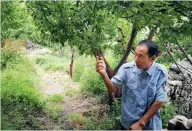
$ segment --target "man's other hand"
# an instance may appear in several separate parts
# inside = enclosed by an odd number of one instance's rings
[[[131,130],[142,130],[144,126],[145,125],[141,124],[139,121],[135,123],[128,129]]]

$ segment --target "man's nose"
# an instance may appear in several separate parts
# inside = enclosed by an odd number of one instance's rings
[[[135,62],[137,63],[139,61],[137,55],[135,58]]]

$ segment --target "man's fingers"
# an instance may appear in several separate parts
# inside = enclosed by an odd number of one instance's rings
[[[103,63],[104,65],[104,61],[103,60],[99,60],[98,59],[97,64],[99,63]]]
[[[97,66],[100,65],[105,65],[105,63],[103,62],[97,62]]]
[[[99,56],[96,55],[96,60],[98,63],[99,59]]]
[[[97,68],[98,70],[105,69],[103,67],[99,67]]]
[[[106,67],[102,64],[104,63],[99,63],[98,62],[97,67],[104,67],[102,68]]]
[[[102,56],[101,57],[100,55],[99,60],[104,60]]]
[[[98,71],[105,69],[103,67],[99,67],[95,69],[97,70],[95,71],[100,72]]]

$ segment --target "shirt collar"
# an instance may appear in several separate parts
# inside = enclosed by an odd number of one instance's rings
[[[154,62],[153,62],[149,69],[145,70],[141,69],[137,68],[139,74],[143,73],[145,71],[149,74],[147,75],[150,75],[151,77],[154,65]]]
[[[153,62],[150,68],[146,70],[146,71],[151,77],[152,73],[154,66],[154,62]]]

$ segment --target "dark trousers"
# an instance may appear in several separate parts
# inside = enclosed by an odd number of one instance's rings
[[[121,124],[121,130],[128,130],[126,129],[125,129]]]

